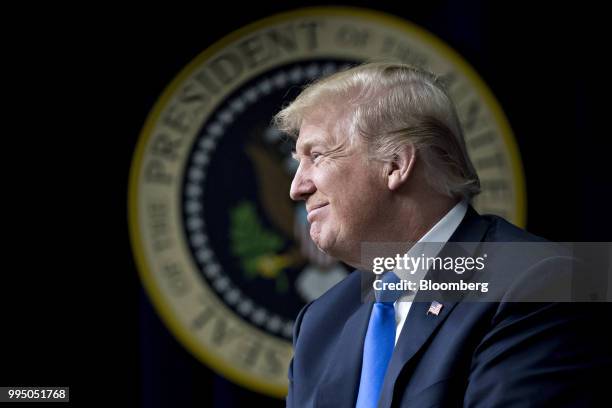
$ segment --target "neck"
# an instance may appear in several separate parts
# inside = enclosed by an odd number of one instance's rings
[[[407,250],[404,244],[417,242],[441,219],[457,204],[460,200],[437,194],[435,196],[411,200],[406,198],[400,205],[394,206],[386,212],[385,222],[379,224],[380,228],[366,240],[372,243],[378,242],[387,244],[380,247],[384,251],[397,252],[397,248],[403,248],[400,250]],[[366,260],[366,265],[361,265],[364,260],[359,256],[355,255],[351,257],[348,256],[341,258],[344,262],[358,269],[369,270],[370,266]],[[353,253],[361,255],[361,243],[356,243]],[[382,256],[382,253],[375,256]]]
[[[428,197],[420,198],[412,200],[406,200],[400,205],[398,211],[394,214],[398,215],[395,220],[395,228],[393,228],[393,237],[390,237],[392,242],[416,242],[420,239],[441,219],[460,201],[460,200],[435,193]],[[403,220],[399,224],[397,220]]]

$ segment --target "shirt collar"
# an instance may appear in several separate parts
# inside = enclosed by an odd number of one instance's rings
[[[466,214],[468,207],[468,200],[463,200],[458,203],[449,211],[417,242],[406,252],[409,257],[416,257],[421,256],[436,257],[458,227]],[[402,270],[394,269],[395,274],[404,279],[408,277],[415,278],[419,276],[423,277],[428,270],[423,269],[409,273]]]
[[[435,224],[418,242],[436,242],[443,243],[447,242],[458,227],[466,214],[468,207],[468,201],[464,199],[458,203]]]
[[[449,211],[416,243],[408,250],[407,255],[412,257],[425,256],[429,256],[434,257],[438,255],[442,248],[460,225],[468,210],[468,200],[464,199],[458,203]],[[425,276],[427,269],[422,269],[416,272],[408,273],[403,270],[394,269],[393,273],[401,279],[408,279],[417,281]],[[411,292],[407,291],[407,295],[415,296],[416,292]]]

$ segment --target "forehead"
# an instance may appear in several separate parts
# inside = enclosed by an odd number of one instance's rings
[[[335,115],[325,114],[312,115],[305,117],[301,124],[298,137],[296,141],[296,150],[306,150],[315,145],[333,146],[334,145],[342,144],[347,140],[346,132],[342,130],[342,121]]]
[[[307,150],[314,145],[325,144],[329,144],[333,141],[332,136],[329,130],[319,124],[307,122],[304,122],[300,128],[299,134],[296,143],[296,150]]]

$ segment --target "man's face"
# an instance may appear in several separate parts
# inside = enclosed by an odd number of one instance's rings
[[[325,252],[348,263],[359,262],[359,251],[361,242],[372,238],[375,234],[377,219],[380,215],[379,210],[386,194],[382,168],[380,162],[368,160],[365,148],[360,141],[350,145],[345,135],[332,136],[333,122],[320,116],[316,119],[305,120],[301,126],[294,156],[299,162],[299,166],[291,186],[290,195],[293,200],[304,200],[308,214],[307,218],[310,225],[310,235],[316,245]]]

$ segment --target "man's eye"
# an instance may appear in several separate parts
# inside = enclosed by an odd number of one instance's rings
[[[313,162],[318,158],[322,156],[322,154],[316,152],[312,152],[310,155],[310,157]]]

